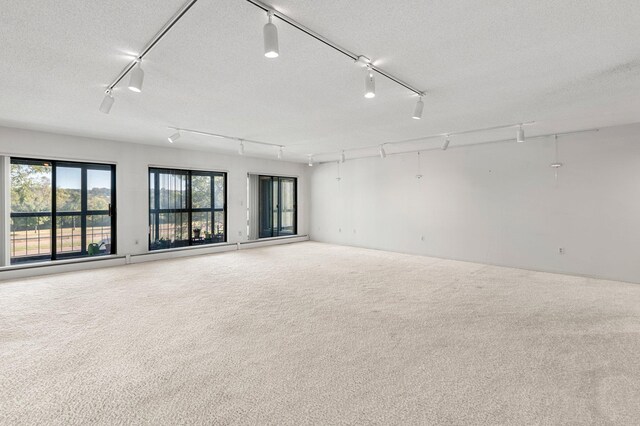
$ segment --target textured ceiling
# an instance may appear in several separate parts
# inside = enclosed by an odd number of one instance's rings
[[[183,4],[185,0],[91,1],[4,0],[0,17],[0,124],[5,125],[149,144],[166,144],[167,126],[184,127],[286,145],[285,159],[301,160],[309,153],[317,154],[447,132],[535,120],[527,133],[538,134],[638,122],[640,107],[640,1],[581,0],[497,1],[460,0],[422,1],[323,0],[278,0],[273,6],[345,48],[373,59],[375,64],[428,93],[422,121],[410,119],[416,98],[412,93],[378,75],[374,100],[363,98],[363,71],[347,58],[278,20],[281,57],[268,61],[262,54],[262,27],[266,20],[265,13],[243,0],[200,0],[145,59],[144,91],[137,95],[119,85],[115,92],[116,101],[109,116],[98,111],[105,87]],[[215,151],[237,151],[233,141],[184,134],[176,145]],[[512,136],[512,129],[464,137],[464,142]],[[275,151],[247,145],[247,155],[274,155]]]

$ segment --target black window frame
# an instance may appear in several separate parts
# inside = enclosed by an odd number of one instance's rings
[[[280,176],[258,175],[258,190],[259,194],[258,199],[258,239],[297,235],[298,215],[297,203],[298,199],[298,181],[297,177],[289,176]],[[293,220],[293,228],[292,232],[282,232],[282,180],[292,180],[294,185],[293,192],[293,207],[294,211]],[[273,183],[278,182],[278,194],[276,201],[271,194],[272,204],[269,211],[270,223],[270,232],[268,236],[262,227],[262,215],[265,208],[260,188],[263,179],[270,179],[270,188],[273,188]],[[273,201],[277,204],[278,227],[273,226]]]
[[[149,221],[148,244],[148,250],[153,251],[183,247],[219,244],[228,242],[228,219],[227,202],[228,196],[227,192],[228,177],[226,172],[201,170],[193,170],[163,167],[149,167],[148,172],[148,202],[149,210],[148,217]],[[160,186],[159,184],[160,174],[164,172],[170,174],[179,174],[187,176],[186,189],[186,207],[178,209],[160,209]],[[161,214],[169,214],[171,213],[186,213],[188,216],[188,240],[184,240],[178,245],[170,246],[166,246],[158,241],[152,241],[152,227],[154,227],[153,232],[157,237],[160,233],[159,230]],[[222,238],[215,238],[210,242],[204,241],[195,241],[193,237],[193,213],[200,213],[198,212],[211,213],[213,221],[217,212],[223,212],[224,218],[224,229]],[[193,208],[192,197],[192,180],[193,176],[208,176],[212,179],[211,184],[211,204],[209,208]],[[215,208],[215,177],[223,177],[224,187],[224,199],[222,208]],[[154,209],[151,208],[151,181],[152,175],[154,175],[153,193]],[[155,220],[150,220],[153,214]]]
[[[51,212],[10,212],[10,218],[39,217],[50,216],[51,226],[51,232],[50,255],[21,256],[17,258],[11,257],[10,261],[12,265],[44,261],[55,261],[59,260],[89,257],[86,231],[87,217],[94,215],[107,215],[111,218],[110,233],[110,255],[117,254],[117,211],[116,164],[83,162],[70,160],[52,160],[17,157],[10,157],[10,164],[37,165],[51,165]],[[65,167],[81,168],[81,211],[67,212],[59,212],[57,208],[57,179],[56,174],[57,167]],[[109,170],[111,174],[111,202],[107,210],[88,210],[87,170]],[[57,253],[57,219],[66,216],[80,217],[81,237],[80,251],[64,252]]]

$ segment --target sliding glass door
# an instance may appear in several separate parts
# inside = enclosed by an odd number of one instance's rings
[[[296,234],[296,178],[269,176],[259,176],[259,237],[262,238]]]
[[[115,166],[109,165],[55,161],[18,159],[11,159],[11,262],[16,263],[111,254],[115,252]]]

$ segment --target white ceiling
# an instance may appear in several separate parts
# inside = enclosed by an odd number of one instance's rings
[[[491,0],[390,1],[354,0],[277,0],[273,6],[345,48],[373,59],[374,63],[427,93],[423,120],[410,119],[416,96],[378,75],[374,100],[363,98],[363,71],[342,55],[278,20],[281,57],[272,61],[263,56],[262,27],[266,20],[265,13],[243,0],[200,0],[146,58],[143,65],[146,74],[143,93],[135,94],[118,85],[111,115],[98,112],[104,89],[182,5],[185,0],[89,1],[4,0],[0,17],[0,125],[4,125],[164,146],[172,125],[286,145],[285,159],[303,160],[306,154],[330,152],[429,135],[534,120],[536,124],[526,129],[529,135],[638,122],[640,113],[640,1]],[[232,141],[185,134],[176,145],[199,149],[235,152],[238,146]],[[514,134],[512,129],[466,137],[464,141],[492,139]],[[247,145],[247,155],[275,155],[275,151]]]

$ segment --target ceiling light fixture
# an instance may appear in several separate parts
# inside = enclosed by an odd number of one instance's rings
[[[240,155],[244,155],[244,141],[242,140],[240,140],[240,142],[238,150],[238,154]]]
[[[373,73],[373,71],[370,65],[368,65],[366,70],[365,81],[365,90],[364,97],[367,98],[374,98],[375,96],[375,77]]]
[[[559,162],[558,157],[558,135],[556,134],[554,135],[555,155],[555,161],[549,165],[551,167],[557,170],[559,168],[563,166],[563,163]],[[557,174],[556,177],[557,179]]]
[[[264,52],[265,57],[270,58],[277,58],[279,55],[279,51],[278,38],[277,27],[272,23],[273,11],[267,11],[268,19],[268,23],[265,24],[263,28],[264,44]]]
[[[385,150],[382,144],[381,146],[380,144],[379,149],[379,154],[382,159],[386,158],[387,155]]]
[[[346,157],[345,152],[343,149],[340,155],[340,162],[343,163],[346,161]]]
[[[128,86],[129,90],[138,93],[142,92],[142,87],[144,79],[144,72],[141,67],[141,63],[142,59],[138,58],[137,64],[131,72],[129,85]]]
[[[442,146],[442,150],[447,150],[450,143],[449,135],[446,135],[445,140]]]
[[[176,140],[180,138],[181,135],[179,131],[175,133],[167,138],[169,143],[171,143],[173,144]]]
[[[284,146],[280,146],[278,152],[277,157],[278,159],[282,159],[283,155]]]
[[[185,3],[145,46],[137,57],[126,65],[114,80],[107,87],[107,91],[112,91],[130,72],[134,72],[135,68],[139,67],[139,61],[143,59],[150,51],[174,26],[190,9],[198,0],[190,0]],[[139,87],[141,91],[142,84],[140,83]],[[102,104],[100,110],[103,111]],[[109,109],[110,107],[104,109]]]
[[[113,99],[112,93],[110,89],[105,90],[105,96],[103,99],[99,108],[99,111],[105,114],[109,114],[112,107],[114,103],[114,97]]]
[[[308,166],[311,167],[313,166],[313,157],[312,155],[308,155]]]
[[[421,120],[423,112],[424,104],[422,100],[422,96],[420,96],[415,106],[414,111],[412,118],[417,120]]]
[[[516,142],[520,143],[524,143],[525,141],[525,136],[524,129],[522,124],[520,124],[518,129],[517,131],[517,135]]]

